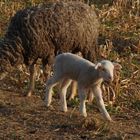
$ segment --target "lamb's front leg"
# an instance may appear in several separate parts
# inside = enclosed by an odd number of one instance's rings
[[[52,97],[53,87],[55,87],[58,83],[58,79],[53,76],[49,78],[46,84],[46,88],[45,101],[47,107],[49,107],[52,101]]]
[[[35,70],[35,66],[33,63],[29,68],[30,74],[30,78],[28,90],[27,96],[30,97],[32,94],[34,90],[35,86],[35,72],[36,74]]]
[[[106,120],[111,121],[112,121],[112,120],[105,107],[104,102],[102,96],[102,92],[100,87],[99,86],[95,86],[93,89],[93,92],[95,96],[97,103],[99,107],[100,112],[101,112]]]
[[[80,100],[80,112],[82,116],[87,117],[86,106],[86,98],[85,89],[81,87],[78,87],[78,92]]]

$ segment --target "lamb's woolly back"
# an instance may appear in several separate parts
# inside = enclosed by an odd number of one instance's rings
[[[75,65],[79,66],[78,65],[82,67],[82,65],[87,66],[85,65],[94,66],[96,65],[94,64],[90,61],[86,59],[84,59],[84,58],[74,54],[70,53],[63,53],[61,54],[57,56],[56,55],[55,64],[61,62],[64,64],[65,63],[67,63],[69,65],[74,65],[77,66]]]
[[[113,80],[113,75],[114,67],[113,63],[108,60],[102,60],[102,61],[97,63],[96,65],[89,61],[83,58],[73,54],[69,53],[65,53],[58,55],[55,60],[54,67],[54,73],[57,73],[59,75],[65,75],[74,80],[77,80],[78,77],[82,80],[80,81],[86,80],[80,78],[86,78],[88,77],[88,82],[92,80],[93,81],[97,80],[102,79],[106,81]],[[80,76],[78,75],[82,75],[84,76]],[[87,75],[88,76],[85,76],[83,75]]]

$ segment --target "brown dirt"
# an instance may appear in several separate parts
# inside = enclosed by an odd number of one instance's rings
[[[68,101],[69,106],[68,108],[68,112],[64,113],[60,111],[60,105],[58,95],[55,95],[53,99],[52,106],[49,108],[46,107],[44,101],[40,97],[40,96],[36,94],[31,97],[27,97],[23,96],[20,90],[18,89],[16,84],[12,87],[13,83],[6,83],[6,81],[0,83],[1,87],[0,94],[0,140],[31,140],[29,139],[37,140],[48,140],[52,139],[57,140],[83,140],[81,139],[88,140],[92,139],[103,140],[140,140],[140,113],[136,111],[129,109],[122,110],[118,113],[110,113],[114,121],[113,123],[107,123],[103,121],[101,115],[97,109],[96,104],[91,105],[87,105],[88,117],[85,119],[79,115],[78,106],[80,105],[71,105],[70,101]],[[4,82],[9,87],[9,91],[3,86]],[[45,91],[40,91],[43,92]]]
[[[123,66],[120,82],[115,88],[117,99],[116,106],[112,109],[109,112],[115,123],[104,123],[95,103],[93,105],[87,106],[88,113],[88,117],[85,119],[79,115],[78,109],[79,105],[76,100],[73,104],[68,101],[69,106],[68,108],[69,112],[65,113],[61,112],[59,108],[60,106],[58,94],[55,94],[51,108],[47,108],[41,98],[44,92],[44,86],[37,81],[36,94],[29,98],[22,95],[27,92],[27,86],[28,82],[23,74],[19,78],[18,72],[15,79],[10,80],[10,76],[3,81],[0,81],[0,140],[52,140],[50,139],[59,140],[67,139],[76,140],[82,139],[87,140],[93,139],[98,140],[140,140],[140,98],[139,94],[140,88],[140,63],[139,62],[140,44],[136,42],[139,41],[139,19],[137,15],[139,9],[137,6],[135,1],[132,1],[132,6],[129,0],[121,1],[114,1],[114,5],[100,7],[104,2],[99,0],[93,1],[100,9],[96,8],[101,24],[101,43],[98,44],[108,46],[106,51],[101,50],[102,56],[118,62]],[[8,1],[4,1],[0,3],[0,36],[3,36],[7,28],[9,20],[16,12],[16,11],[25,7],[37,4],[45,0],[19,1],[14,2],[10,0]],[[112,46],[117,52],[112,51]],[[105,41],[109,39],[109,43]],[[118,107],[119,111],[116,111]],[[107,4],[109,1],[106,1]]]

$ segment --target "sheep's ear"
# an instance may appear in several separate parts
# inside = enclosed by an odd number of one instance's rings
[[[103,68],[101,63],[97,63],[95,66],[95,69],[100,69],[101,70]]]
[[[121,70],[122,68],[122,66],[118,63],[113,62],[113,63],[115,70]]]

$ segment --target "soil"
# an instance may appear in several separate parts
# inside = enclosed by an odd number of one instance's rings
[[[87,105],[87,111],[88,115],[86,119],[80,116],[78,108],[80,104],[72,104],[71,101],[68,101],[68,112],[65,113],[60,111],[60,104],[58,95],[54,95],[51,107],[47,108],[42,98],[43,92],[45,92],[44,87],[38,84],[38,87],[34,95],[30,97],[23,96],[22,92],[25,91],[26,93],[26,84],[22,87],[19,88],[15,82],[6,80],[0,82],[0,140],[60,140],[90,140],[94,139],[99,140],[140,140],[140,112],[128,108],[126,109],[122,109],[119,113],[115,113],[109,112],[114,121],[115,122],[109,123],[104,121],[94,102],[92,105]]]

